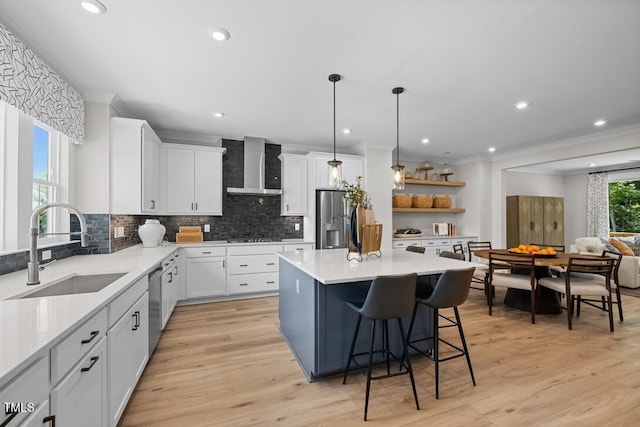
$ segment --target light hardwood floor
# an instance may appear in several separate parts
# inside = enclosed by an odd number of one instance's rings
[[[469,299],[460,309],[477,382],[473,387],[463,358],[442,363],[440,376],[440,400],[434,397],[433,363],[425,359],[414,360],[414,367],[421,410],[416,411],[407,375],[373,382],[367,424],[362,421],[365,381],[359,374],[351,374],[346,386],[338,376],[316,383],[308,383],[278,330],[278,297],[177,307],[121,421],[121,426],[264,426],[275,425],[298,426],[324,425],[463,426],[615,426],[636,425],[640,417],[640,298],[623,297],[625,321],[621,324],[616,317],[614,334],[609,332],[606,313],[585,306],[572,332],[566,327],[566,315],[537,315],[533,326],[528,313],[498,304],[490,318],[481,292],[472,290]],[[497,302],[503,296],[498,289]],[[354,325],[344,325],[351,331]]]

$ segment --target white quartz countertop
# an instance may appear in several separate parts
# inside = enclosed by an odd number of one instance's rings
[[[278,253],[279,257],[325,285],[371,280],[379,276],[416,273],[420,275],[438,274],[447,270],[468,268],[483,265],[475,263],[448,258],[406,251],[402,249],[382,248],[382,257],[364,256],[362,262],[354,261],[347,261],[347,249],[335,249],[308,251],[286,252]]]
[[[420,234],[416,235],[408,234],[402,237],[393,236],[393,240],[404,240],[414,238],[412,239],[420,240],[422,239],[427,240],[431,239],[450,240],[462,239],[477,238],[477,235],[467,235],[445,236],[438,236],[430,234]]]
[[[37,357],[57,343],[63,337],[100,310],[139,279],[149,273],[165,258],[181,247],[239,246],[252,245],[283,245],[291,243],[310,243],[297,238],[276,242],[255,242],[229,243],[225,241],[209,241],[193,244],[168,244],[152,248],[143,248],[140,244],[111,254],[99,255],[80,255],[59,260],[47,266],[40,274],[41,285],[26,286],[27,269],[0,276],[0,388],[16,374],[33,362]],[[75,274],[94,274],[126,271],[125,275],[98,292],[91,293],[19,299],[12,298],[41,289],[51,283]]]

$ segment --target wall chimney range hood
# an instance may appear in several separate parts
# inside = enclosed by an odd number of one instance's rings
[[[282,194],[282,190],[278,189],[265,189],[265,138],[245,137],[244,140],[244,187],[227,187],[227,194],[246,195],[277,196]]]

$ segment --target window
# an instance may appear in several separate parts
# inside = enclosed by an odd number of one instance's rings
[[[617,181],[609,182],[609,211],[610,231],[613,233],[640,233],[640,180],[628,180],[624,181]]]
[[[56,201],[57,179],[57,144],[53,137],[51,132],[41,125],[33,124],[33,162],[32,209],[44,204]],[[54,211],[48,210],[41,213],[39,217],[39,233],[51,233],[55,231],[55,220],[53,217]]]

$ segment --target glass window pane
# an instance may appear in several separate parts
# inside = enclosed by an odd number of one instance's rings
[[[49,132],[41,127],[34,125],[33,142],[33,178],[36,179],[49,180]]]
[[[52,193],[52,188],[51,186],[34,183],[32,193],[32,208],[35,208],[43,204],[48,203],[51,199]],[[39,216],[39,233],[51,232],[50,227],[50,209],[42,212]]]

